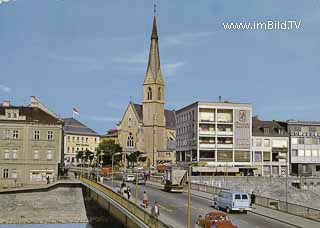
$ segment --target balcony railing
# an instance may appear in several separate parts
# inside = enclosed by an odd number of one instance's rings
[[[217,133],[214,131],[208,131],[200,130],[199,133],[201,135],[214,135]]]
[[[231,131],[218,131],[218,135],[227,135],[228,136],[233,135],[233,132]]]
[[[201,143],[200,141],[200,148],[216,148],[216,144],[212,143],[213,144],[209,143]]]
[[[233,148],[233,144],[217,144],[217,148],[229,148],[227,149]]]

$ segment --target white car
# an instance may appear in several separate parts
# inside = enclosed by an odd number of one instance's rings
[[[226,210],[227,214],[233,211],[241,211],[239,212],[247,213],[247,211],[251,210],[250,201],[249,195],[246,193],[237,191],[227,190],[221,190],[218,195],[213,197],[213,206],[217,209],[221,209]]]
[[[131,174],[125,174],[124,177],[124,181],[129,182],[131,182],[135,180],[135,175]]]

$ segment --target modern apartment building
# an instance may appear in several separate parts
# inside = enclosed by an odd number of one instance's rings
[[[255,175],[268,176],[284,176],[288,172],[289,162],[289,136],[287,130],[286,123],[282,122],[274,121],[263,121],[257,118],[258,117],[253,117],[252,122],[252,153],[254,172]]]
[[[287,122],[290,139],[290,170],[293,175],[304,176],[320,176],[320,122],[290,120]]]
[[[51,181],[58,176],[58,165],[61,164],[62,140],[62,136],[63,120],[61,119],[42,104],[35,98],[35,97],[31,97],[30,106],[13,106],[7,101],[2,103],[0,107],[0,170],[1,174],[0,179],[0,185],[4,186],[28,183],[44,183],[49,175]]]
[[[79,151],[84,151],[88,150],[92,152],[96,152],[96,150],[100,142],[100,137],[98,133],[88,127],[84,124],[77,120],[73,118],[65,118],[64,121],[64,160],[66,165],[76,165],[81,163],[81,159],[75,157]]]
[[[225,172],[236,174],[241,173],[245,174],[252,173],[251,141],[252,129],[252,108],[251,104],[246,104],[226,102],[201,102],[199,101],[182,108],[176,112],[176,126],[177,142],[176,153],[177,165],[184,166],[191,162],[198,162],[199,166],[193,169],[194,172],[204,172],[208,173]]]

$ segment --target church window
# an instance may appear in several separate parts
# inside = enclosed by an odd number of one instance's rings
[[[158,100],[161,100],[161,88],[159,86],[158,91]]]
[[[128,119],[128,127],[131,127],[132,125],[132,121],[131,114]]]
[[[133,138],[134,140],[132,133],[129,133],[128,139],[127,142],[127,147],[134,147],[134,142]]]
[[[151,87],[148,87],[148,89],[147,96],[148,100],[152,100],[152,91]]]

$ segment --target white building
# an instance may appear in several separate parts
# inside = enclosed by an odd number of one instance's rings
[[[255,116],[252,121],[252,135],[253,133],[252,142],[252,152],[254,171],[254,175],[269,176],[269,175],[276,176],[282,176],[286,175],[286,170],[288,167],[289,161],[288,150],[289,142],[289,138],[288,133],[286,129],[286,123],[275,121],[264,121],[260,120]]]
[[[191,162],[198,162],[199,166],[193,169],[194,172],[204,172],[208,173],[217,172],[242,173],[246,174],[252,171],[251,143],[252,127],[251,121],[252,117],[252,108],[251,104],[234,103],[226,102],[196,102],[182,108],[176,112],[176,124],[177,144],[176,153],[177,165],[184,166]]]

